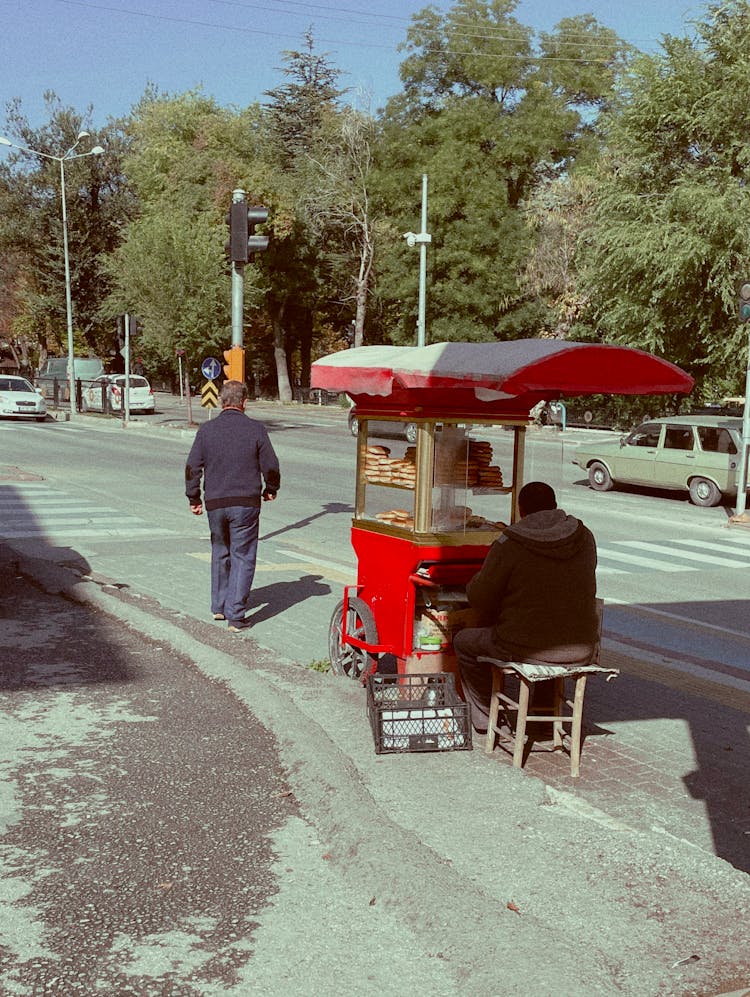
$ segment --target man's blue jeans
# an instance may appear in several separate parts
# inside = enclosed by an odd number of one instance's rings
[[[207,511],[212,547],[211,570],[211,613],[222,613],[228,621],[233,622],[244,619],[255,571],[258,542],[260,509],[256,507],[235,506]]]

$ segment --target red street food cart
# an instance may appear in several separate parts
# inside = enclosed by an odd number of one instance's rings
[[[517,496],[524,482],[524,444],[530,409],[541,400],[589,394],[687,394],[694,381],[677,366],[642,351],[623,347],[553,340],[522,340],[509,342],[435,344],[424,347],[361,347],[326,356],[312,365],[311,387],[348,393],[354,403],[359,424],[352,543],[358,559],[357,584],[347,586],[330,622],[329,649],[333,671],[359,681],[376,669],[408,674],[456,671],[451,639],[457,630],[474,622],[465,595],[465,584],[481,566],[489,547],[506,525],[517,518]],[[373,421],[417,424],[416,444],[373,436],[368,425]]]

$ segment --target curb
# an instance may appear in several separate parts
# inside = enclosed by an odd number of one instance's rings
[[[487,957],[488,938],[502,937],[504,950],[515,955],[503,963],[503,992],[509,994],[556,992],[571,997],[574,991],[561,989],[561,980],[577,981],[578,992],[613,997],[621,993],[653,993],[657,975],[665,985],[658,992],[677,997],[708,972],[716,982],[736,982],[697,945],[708,929],[708,917],[724,924],[747,890],[747,878],[721,859],[673,835],[629,825],[559,789],[551,790],[542,780],[501,764],[479,751],[375,756],[360,687],[282,661],[245,638],[235,638],[237,653],[226,653],[109,592],[107,580],[89,581],[62,567],[0,547],[0,553],[11,552],[11,564],[48,591],[103,612],[190,662],[206,678],[227,688],[275,736],[285,775],[321,847],[321,858],[331,863],[360,896],[381,907],[403,924],[419,953],[440,958],[444,974],[454,982],[440,997],[463,992],[469,979],[472,993],[498,993],[497,961]],[[617,969],[610,963],[607,931],[598,939],[592,925],[584,929],[591,945],[585,959],[579,949],[581,910],[596,918],[608,894],[620,900],[621,885],[636,867],[644,878],[637,909],[657,901],[668,906],[682,896],[690,913],[678,937],[683,951],[704,953],[672,964],[660,952],[650,929],[630,928],[626,937],[629,956]],[[596,882],[580,869],[576,855],[597,856]],[[614,903],[609,935],[625,916]],[[642,940],[645,946],[641,963],[632,958]],[[549,959],[528,958],[542,950],[549,951]],[[748,997],[742,990],[721,997]]]

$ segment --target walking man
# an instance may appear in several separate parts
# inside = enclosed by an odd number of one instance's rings
[[[256,566],[261,501],[273,501],[280,487],[280,472],[278,459],[263,424],[246,416],[247,387],[243,382],[228,380],[222,386],[220,396],[222,410],[217,419],[206,422],[197,431],[185,468],[186,494],[193,515],[202,515],[201,479],[211,538],[211,609],[215,620],[227,620],[229,631],[238,632],[251,626],[245,615]]]

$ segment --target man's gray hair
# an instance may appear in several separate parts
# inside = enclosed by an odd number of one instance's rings
[[[245,383],[234,380],[226,380],[222,386],[220,393],[221,408],[234,407],[240,408],[247,399],[248,395],[247,387]]]

